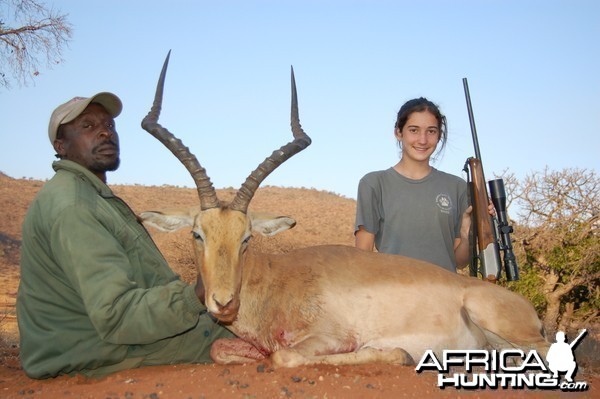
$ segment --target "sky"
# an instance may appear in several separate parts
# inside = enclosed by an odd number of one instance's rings
[[[117,94],[124,103],[123,113],[116,120],[121,143],[121,167],[108,175],[108,184],[195,186],[184,166],[165,148],[139,126],[152,104],[156,83],[166,54],[171,51],[160,123],[174,133],[195,154],[217,188],[239,188],[251,171],[276,149],[290,141],[290,66],[295,70],[301,124],[314,143],[279,167],[263,182],[263,186],[316,188],[355,199],[359,178],[371,171],[389,168],[400,160],[393,129],[398,110],[406,100],[423,96],[438,104],[448,120],[448,144],[433,167],[462,177],[465,160],[474,154],[462,79],[468,79],[485,175],[489,179],[508,171],[520,179],[535,171],[585,168],[600,172],[600,3],[596,0],[544,0],[316,1],[204,1],[106,0],[99,2],[77,1],[46,1],[47,5],[66,14],[73,27],[73,39],[63,53],[64,63],[48,68],[42,65],[33,85],[0,89],[0,138],[5,149],[0,160],[0,171],[14,178],[48,179],[54,174],[50,164],[55,158],[46,130],[52,109],[75,96],[87,97],[106,90]]]

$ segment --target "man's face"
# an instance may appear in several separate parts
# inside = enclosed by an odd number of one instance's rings
[[[61,127],[61,136],[55,140],[54,147],[57,153],[61,158],[73,161],[85,167],[106,183],[105,172],[117,170],[120,162],[119,155],[119,139],[113,118],[101,104],[91,103],[77,118]]]

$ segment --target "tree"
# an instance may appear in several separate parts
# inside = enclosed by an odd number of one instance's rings
[[[521,281],[509,283],[510,287],[530,298],[543,317],[544,326],[551,334],[558,329],[580,328],[588,323],[597,322],[600,316],[600,179],[594,171],[578,169],[565,169],[561,171],[551,171],[546,168],[543,172],[534,172],[518,183],[512,174],[505,178],[509,182],[507,189],[512,202],[519,206],[519,221],[515,228],[515,251],[519,260]]]
[[[10,89],[12,80],[17,81],[19,85],[26,85],[39,75],[38,65],[42,62],[40,58],[45,58],[46,65],[50,67],[63,62],[62,55],[63,48],[67,45],[72,35],[72,29],[67,20],[67,16],[51,8],[47,8],[41,3],[35,0],[0,0],[0,85]]]

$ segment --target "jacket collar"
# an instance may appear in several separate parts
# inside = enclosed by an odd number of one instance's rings
[[[103,197],[114,197],[112,190],[95,175],[90,171],[86,168],[75,162],[68,160],[61,160],[53,162],[52,166],[55,171],[64,170],[74,174],[94,187],[95,190]]]

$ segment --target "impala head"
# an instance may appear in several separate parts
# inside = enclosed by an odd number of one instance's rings
[[[292,227],[295,223],[293,219],[284,217],[266,218],[247,213],[248,205],[262,181],[274,170],[292,156],[306,148],[312,142],[299,124],[297,97],[293,68],[291,77],[292,85],[291,126],[294,139],[271,154],[249,175],[230,203],[223,203],[217,197],[216,192],[206,172],[197,159],[181,141],[158,123],[162,102],[164,83],[170,52],[165,61],[158,83],[154,102],[150,112],[142,121],[142,127],[165,145],[182,163],[192,176],[196,185],[200,201],[200,209],[177,216],[162,214],[158,212],[145,212],[141,216],[144,221],[167,230],[173,230],[188,225],[192,227],[198,267],[206,290],[205,301],[208,310],[216,317],[226,323],[235,320],[239,306],[239,292],[241,284],[243,257],[253,230],[266,235],[272,235]]]

